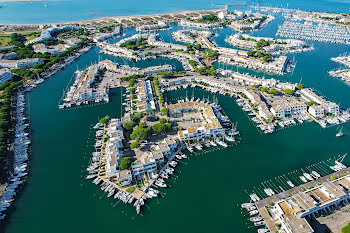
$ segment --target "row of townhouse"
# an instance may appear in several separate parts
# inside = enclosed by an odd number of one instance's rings
[[[303,88],[300,92],[301,96],[310,101],[313,101],[317,103],[309,107],[308,112],[315,117],[322,117],[328,114],[331,114],[336,115],[340,113],[340,107],[336,103],[328,101],[322,97],[318,95],[310,89],[308,88]]]
[[[157,34],[150,34],[147,41],[149,45],[151,45],[166,48],[177,50],[181,50],[186,51],[188,50],[187,46],[176,44],[169,43],[159,40],[159,35]]]
[[[72,100],[77,102],[86,101],[92,101],[98,99],[108,99],[108,93],[106,88],[92,88],[92,86],[91,86],[95,81],[96,76],[98,76],[99,72],[103,67],[98,64],[89,67],[86,74],[82,75],[79,81],[78,82],[77,87],[73,94]]]
[[[164,159],[165,157],[169,159],[173,156],[176,148],[178,144],[176,140],[171,136],[169,136],[156,145],[152,151],[143,152],[139,150],[135,151],[137,160],[133,163],[131,167],[133,175],[136,180],[140,180],[145,176],[152,177],[156,174],[156,170],[161,168],[164,163]]]
[[[173,37],[177,40],[185,43],[192,44],[196,43],[196,41],[193,36],[193,35],[203,37],[208,39],[212,34],[212,32],[208,31],[201,31],[190,29],[186,29],[184,30],[180,30],[173,32]],[[202,42],[207,42],[205,41],[204,41]],[[211,44],[212,46],[212,43]]]
[[[134,51],[126,48],[125,47],[121,47],[118,45],[109,44],[105,43],[99,43],[98,45],[103,48],[103,51],[107,53],[112,52],[110,53],[115,53],[124,55],[128,57],[129,58],[135,58],[134,53]]]
[[[132,173],[130,169],[122,170],[119,169],[121,159],[124,157],[123,148],[123,142],[125,139],[123,134],[123,130],[121,122],[119,119],[111,119],[106,130],[107,134],[109,137],[105,145],[105,149],[104,154],[105,152],[106,166],[106,176],[112,181],[117,180],[120,186],[125,186],[130,184],[133,180]]]
[[[170,73],[175,71],[175,70],[171,65],[165,64],[167,65],[155,66],[148,67],[142,70],[143,74],[146,76],[150,76],[154,75],[158,73],[166,72],[170,72]]]
[[[29,59],[13,60],[3,60],[5,59],[0,60],[0,68],[8,68],[12,69],[19,68],[25,68],[32,67],[37,64],[42,64],[44,63],[42,59],[38,58],[33,58]]]
[[[178,134],[178,138],[180,142],[184,142],[196,140],[201,140],[205,138],[221,136],[224,135],[224,129],[216,116],[211,105],[199,102],[195,102],[191,101],[189,102],[179,103],[166,106],[168,107],[170,116],[178,116],[190,111],[199,110],[197,111],[202,111],[203,124],[199,125],[195,125],[191,126],[186,129],[179,130]]]
[[[113,32],[111,33],[107,33],[99,34],[95,35],[94,40],[93,38],[94,42],[102,42],[108,40],[109,40],[116,37],[121,35],[123,32],[123,28],[120,26],[116,26]]]
[[[306,104],[300,101],[293,100],[291,101],[284,101],[281,103],[272,104],[272,106],[270,109],[270,110],[274,117],[282,118],[295,114],[304,114],[307,112],[307,108]]]
[[[278,80],[274,79],[270,78],[272,79],[261,78],[247,74],[244,74],[228,70],[222,70],[221,73],[224,76],[232,77],[234,80],[245,85],[249,85],[250,86],[255,85],[259,85],[263,87],[274,87],[282,89],[289,89],[294,90],[297,88],[297,84],[295,83],[282,82]]]
[[[282,74],[284,74],[288,60],[287,56],[279,56],[278,58],[274,57],[272,61],[266,62],[265,62],[260,59],[244,56],[238,56],[235,54],[226,54],[218,56],[219,61],[223,63],[232,64],[246,67],[254,69],[261,70],[273,73]]]
[[[203,23],[197,22],[186,20],[182,20],[179,22],[179,26],[186,27],[196,28],[201,29],[208,29],[221,28],[222,26],[222,24],[220,23]]]
[[[136,102],[137,110],[140,112],[148,112],[152,110],[152,109],[156,109],[153,92],[152,87],[150,80],[146,80],[148,81],[142,81],[138,82],[136,87],[137,103]]]
[[[249,90],[245,89],[242,93],[249,99],[251,103],[256,105],[258,109],[258,115],[267,120],[268,120],[273,116],[266,103],[263,101],[262,100],[259,93],[253,90]]]
[[[109,71],[122,74],[127,76],[135,74],[142,74],[142,70],[140,68],[136,67],[131,67],[127,65],[121,65],[115,62],[113,62],[110,60],[104,60],[98,63],[98,65],[103,69],[107,69],[105,70]]]
[[[141,34],[136,34],[130,37],[126,38],[123,39],[116,43],[115,45],[121,47],[119,46],[127,42],[128,41],[137,41],[139,39],[143,39],[147,40],[150,36],[152,34],[147,33],[143,33]]]
[[[16,52],[12,52],[10,53],[4,54],[0,54],[0,59],[5,60],[10,60],[17,59],[18,56]]]
[[[170,26],[167,22],[163,21],[158,21],[157,24],[151,24],[138,26],[136,27],[136,31],[142,32],[146,32],[150,31],[159,30],[169,29],[170,27]]]
[[[0,69],[0,83],[3,83],[8,81],[12,79],[13,75],[8,68],[3,68],[5,69]]]
[[[277,39],[265,37],[256,37],[246,34],[236,34],[231,36],[226,40],[232,45],[245,48],[254,49],[257,45],[260,40],[271,41],[270,45],[263,48],[266,52],[275,53],[273,52],[284,51],[288,51],[290,52],[311,47],[305,42],[300,40],[290,39]]]

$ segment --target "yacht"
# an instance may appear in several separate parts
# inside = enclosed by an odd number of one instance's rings
[[[259,221],[261,222],[255,222],[254,225],[256,226],[260,226],[265,225],[265,222],[263,221]]]
[[[169,165],[173,167],[176,167],[177,166],[177,162],[176,161],[173,161],[169,162]]]
[[[152,190],[150,190],[146,193],[152,197],[157,197],[157,194]]]
[[[253,203],[243,203],[241,206],[241,208],[246,208],[250,207],[254,205]]]
[[[202,146],[200,145],[195,145],[195,148],[198,150],[202,150]]]
[[[255,215],[259,213],[258,210],[253,210],[249,212],[250,216],[251,216]]]
[[[289,186],[293,188],[294,187],[296,186],[289,180],[288,179],[287,183]]]
[[[216,143],[226,148],[227,147],[229,146],[224,142],[220,140],[216,140]]]
[[[342,137],[344,135],[342,131],[343,127],[342,127],[338,133],[337,132],[336,137]]]
[[[270,231],[268,229],[264,228],[260,229],[258,229],[258,233],[267,233]]]
[[[307,181],[307,179],[303,176],[299,176],[299,177],[305,184]]]
[[[166,186],[166,184],[159,181],[155,181],[155,185],[157,185],[157,186],[165,188]]]
[[[312,171],[311,174],[315,179],[317,179],[321,177],[321,176],[318,172],[314,171]]]
[[[182,158],[187,159],[188,158],[187,155],[183,154],[182,153]]]
[[[217,144],[215,142],[211,141],[210,140],[210,144],[213,146],[217,146]]]
[[[230,142],[235,142],[235,138],[231,136],[226,136],[225,139]]]
[[[303,174],[304,178],[305,177],[310,181],[314,180],[311,175],[305,172]]]
[[[249,220],[253,222],[258,222],[263,220],[263,218],[261,217],[251,217]]]

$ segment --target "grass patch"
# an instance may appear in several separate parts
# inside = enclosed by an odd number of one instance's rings
[[[134,192],[135,191],[135,187],[130,187],[126,189],[126,192],[130,193],[130,194]]]
[[[344,227],[343,227],[341,232],[344,233],[350,233],[350,223],[349,223]]]
[[[0,46],[8,46],[10,41],[11,41],[11,34],[0,34]],[[41,33],[39,32],[27,32],[23,33],[17,33],[22,35],[28,40],[26,41],[39,37]]]

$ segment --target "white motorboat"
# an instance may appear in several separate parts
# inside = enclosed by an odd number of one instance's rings
[[[305,184],[307,181],[307,179],[303,176],[299,176],[299,177]]]
[[[221,146],[225,147],[225,148],[229,146],[224,142],[220,140],[215,140],[217,141],[215,142]]]
[[[310,181],[314,180],[311,175],[305,172],[303,174],[304,178],[305,177]]]
[[[255,215],[259,213],[258,210],[253,210],[249,212],[250,216],[251,216]]]
[[[163,187],[163,188],[167,187],[165,183],[159,181],[155,181],[155,185],[160,186],[158,187]]]
[[[293,188],[294,187],[296,186],[289,180],[288,179],[287,183],[289,186]]]
[[[241,206],[242,208],[246,208],[250,207],[254,205],[253,203],[243,203]]]
[[[226,136],[225,138],[226,140],[231,142],[235,142],[235,138],[231,136]]]
[[[261,222],[255,222],[254,225],[257,226],[261,226],[265,225],[265,222],[263,221],[259,221]]]
[[[258,222],[263,220],[263,218],[261,217],[251,217],[249,220],[253,222]]]
[[[260,229],[259,228],[257,232],[260,233],[267,233],[270,231],[268,229],[264,228]]]

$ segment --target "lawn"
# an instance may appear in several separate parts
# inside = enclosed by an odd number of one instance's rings
[[[348,223],[348,225],[342,228],[342,233],[350,233],[350,223]]]
[[[11,40],[11,34],[0,34],[0,46],[8,46],[8,45]],[[31,40],[35,38],[40,36],[40,32],[27,32],[23,33],[19,33],[25,36],[27,40]]]

